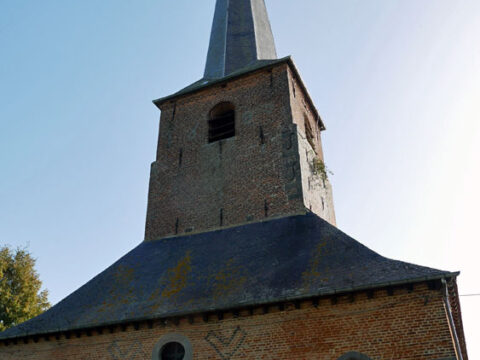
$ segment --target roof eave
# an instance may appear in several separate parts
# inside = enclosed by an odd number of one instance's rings
[[[391,282],[387,282],[361,286],[337,289],[333,289],[326,291],[320,291],[317,293],[302,296],[273,299],[267,302],[236,304],[237,305],[221,308],[207,308],[190,312],[185,312],[169,313],[162,315],[159,314],[146,317],[130,318],[112,322],[106,322],[98,324],[86,325],[79,327],[74,327],[34,333],[26,333],[14,336],[2,338],[0,332],[0,341],[8,341],[16,339],[28,337],[52,335],[60,333],[92,329],[103,327],[115,326],[128,323],[135,323],[164,318],[171,318],[188,316],[196,314],[209,313],[213,311],[220,312],[225,312],[233,309],[247,307],[263,306],[267,304],[271,304],[296,301],[306,299],[346,294],[354,292],[397,286],[419,283],[444,279],[454,279],[460,275],[460,272],[443,272],[445,273]]]
[[[204,84],[185,91],[181,90],[173,94],[160,98],[151,101],[161,110],[160,106],[166,102],[175,100],[181,97],[195,93],[209,88],[216,85],[220,85],[227,82],[231,81],[249,74],[269,69],[290,61],[291,63],[291,58],[292,57],[289,56],[276,60],[272,63],[267,64],[263,66],[254,67],[246,71],[235,72],[231,74],[221,78],[208,80],[208,82]]]
[[[219,85],[253,73],[270,69],[282,64],[287,63],[290,67],[297,79],[305,95],[307,100],[313,111],[321,130],[326,130],[326,128],[303,81],[295,64],[291,56],[287,56],[265,66],[255,67],[250,70],[239,72],[220,78],[209,81],[205,85],[192,88],[191,90],[181,91],[172,94],[152,101],[161,111],[161,105],[169,101],[173,101],[181,97],[201,91],[213,86]]]

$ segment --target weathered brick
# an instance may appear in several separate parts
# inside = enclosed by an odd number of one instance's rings
[[[149,195],[145,238],[149,240],[187,232],[187,228],[194,232],[211,230],[223,226],[238,225],[247,221],[259,221],[265,219],[265,200],[268,204],[268,217],[275,217],[302,213],[307,208],[335,225],[335,220],[330,184],[312,170],[313,157],[323,160],[320,134],[321,130],[312,108],[289,65],[282,63],[271,69],[265,69],[232,80],[225,84],[215,85],[162,104],[162,109],[156,162],[152,166]],[[208,120],[211,109],[221,102],[230,102],[235,106],[236,136],[208,144]],[[314,150],[306,138],[305,123],[309,123],[313,134]],[[220,221],[220,210],[224,215]]]
[[[232,312],[226,312],[220,322],[217,316],[210,316],[208,322],[204,322],[201,314],[194,315],[193,319],[181,318],[176,326],[172,320],[163,325],[157,319],[150,330],[147,322],[140,323],[136,331],[134,325],[127,326],[124,332],[118,325],[112,335],[106,327],[102,332],[92,331],[90,336],[83,330],[80,339],[73,335],[69,340],[62,334],[59,341],[51,335],[48,342],[42,337],[35,344],[31,339],[27,345],[20,342],[16,345],[0,345],[0,360],[100,360],[114,360],[118,359],[139,360],[151,359],[153,347],[164,335],[175,333],[184,335],[192,343],[194,359],[267,360],[334,360],[351,351],[361,352],[374,360],[432,360],[456,357],[440,290],[431,290],[424,284],[418,286],[410,293],[405,289],[396,290],[394,296],[389,296],[386,290],[376,290],[373,299],[369,299],[366,293],[356,294],[354,301],[347,295],[339,297],[336,306],[328,298],[320,299],[317,308],[309,301],[303,301],[299,309],[293,304],[287,304],[282,311],[278,305],[269,305],[269,313],[264,315],[261,307],[257,308],[252,316],[247,309],[238,312],[238,317],[234,317]],[[223,345],[219,339],[225,339]]]

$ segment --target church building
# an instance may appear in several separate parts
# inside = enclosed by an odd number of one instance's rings
[[[278,58],[264,0],[217,0],[205,70],[203,78],[172,95],[153,101],[162,113],[155,161],[151,166],[145,236],[144,241],[100,274],[40,316],[0,333],[0,360],[369,360],[468,360],[456,281],[458,274],[388,259],[367,248],[337,228],[331,187],[323,156],[321,135],[325,127],[291,57]]]

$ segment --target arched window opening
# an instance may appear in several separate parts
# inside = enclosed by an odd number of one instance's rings
[[[316,152],[316,150],[315,137],[309,121],[306,115],[304,116],[305,134],[305,135],[313,150]]]
[[[369,357],[363,354],[356,352],[350,352],[346,354],[337,359],[340,360],[371,360]]]
[[[189,340],[183,334],[173,333],[164,335],[155,345],[152,352],[151,360],[193,360],[193,349],[191,344]]]
[[[183,360],[185,356],[185,349],[183,345],[178,342],[170,342],[166,344],[162,347],[161,354],[161,360]]]
[[[209,143],[217,141],[235,136],[235,110],[233,104],[228,102],[224,102],[217,105],[210,111],[209,118],[209,128],[208,139]]]

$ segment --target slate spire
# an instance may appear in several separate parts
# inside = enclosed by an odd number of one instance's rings
[[[277,59],[274,40],[264,0],[217,0],[204,76],[205,79],[214,79],[226,76],[259,60]]]

